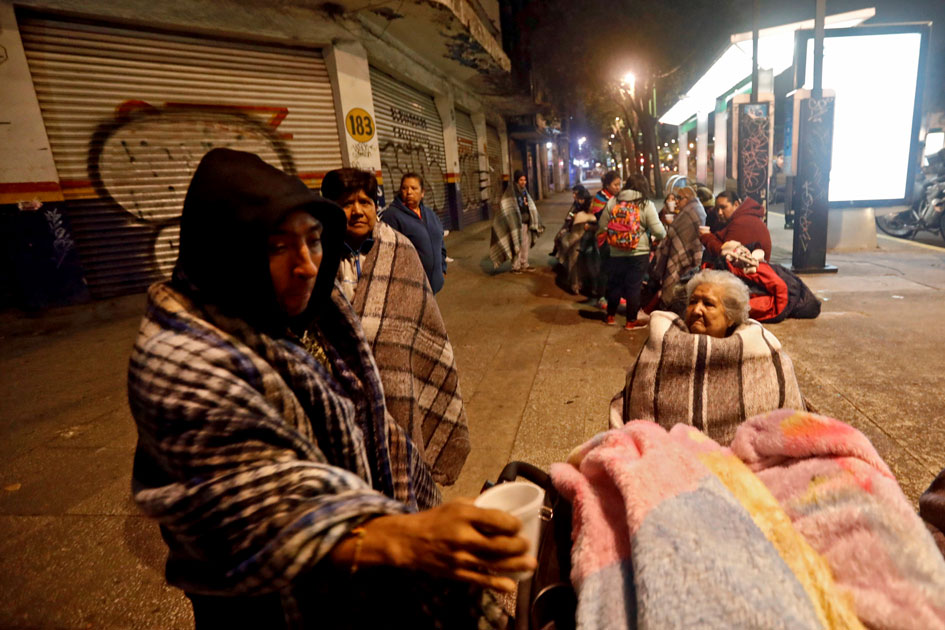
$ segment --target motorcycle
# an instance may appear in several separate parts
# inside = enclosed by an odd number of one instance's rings
[[[945,239],[945,149],[929,157],[929,165],[917,183],[922,188],[922,192],[910,208],[902,212],[876,217],[877,226],[885,233],[895,237],[912,239],[922,230],[937,232]]]

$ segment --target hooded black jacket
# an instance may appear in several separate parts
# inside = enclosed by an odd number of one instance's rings
[[[341,255],[346,222],[344,212],[339,206],[319,196],[296,177],[283,172],[250,153],[219,148],[208,152],[201,161],[192,179],[185,199],[181,221],[181,238],[179,255],[173,275],[173,286],[199,302],[215,305],[229,315],[243,319],[264,332],[281,334],[290,322],[278,304],[269,273],[267,238],[292,211],[305,210],[323,225],[322,242],[323,257],[308,308],[297,319],[309,322],[318,315],[318,307],[330,296]]]

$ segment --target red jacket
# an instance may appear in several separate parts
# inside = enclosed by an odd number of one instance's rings
[[[752,243],[757,243],[764,252],[764,261],[770,261],[771,249],[771,240],[769,231],[763,221],[764,215],[764,210],[754,199],[748,198],[740,204],[724,227],[716,233],[702,234],[700,240],[709,252],[716,256],[720,254],[723,243],[727,241],[737,241],[746,246]]]

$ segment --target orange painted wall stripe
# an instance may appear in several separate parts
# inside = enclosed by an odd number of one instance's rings
[[[37,200],[42,201],[59,201],[63,200],[63,194],[58,182],[12,182],[10,183],[0,183],[0,204],[10,204],[25,201]]]

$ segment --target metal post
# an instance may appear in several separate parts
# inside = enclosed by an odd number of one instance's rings
[[[819,99],[823,98],[822,89],[822,77],[824,42],[825,16],[825,10],[826,0],[816,0],[813,71],[813,81],[812,98]]]
[[[758,103],[759,83],[758,52],[759,44],[759,26],[760,0],[754,0],[753,7],[752,53],[752,68],[751,83],[752,87],[751,96],[751,103]],[[821,2],[824,0],[817,0]]]

